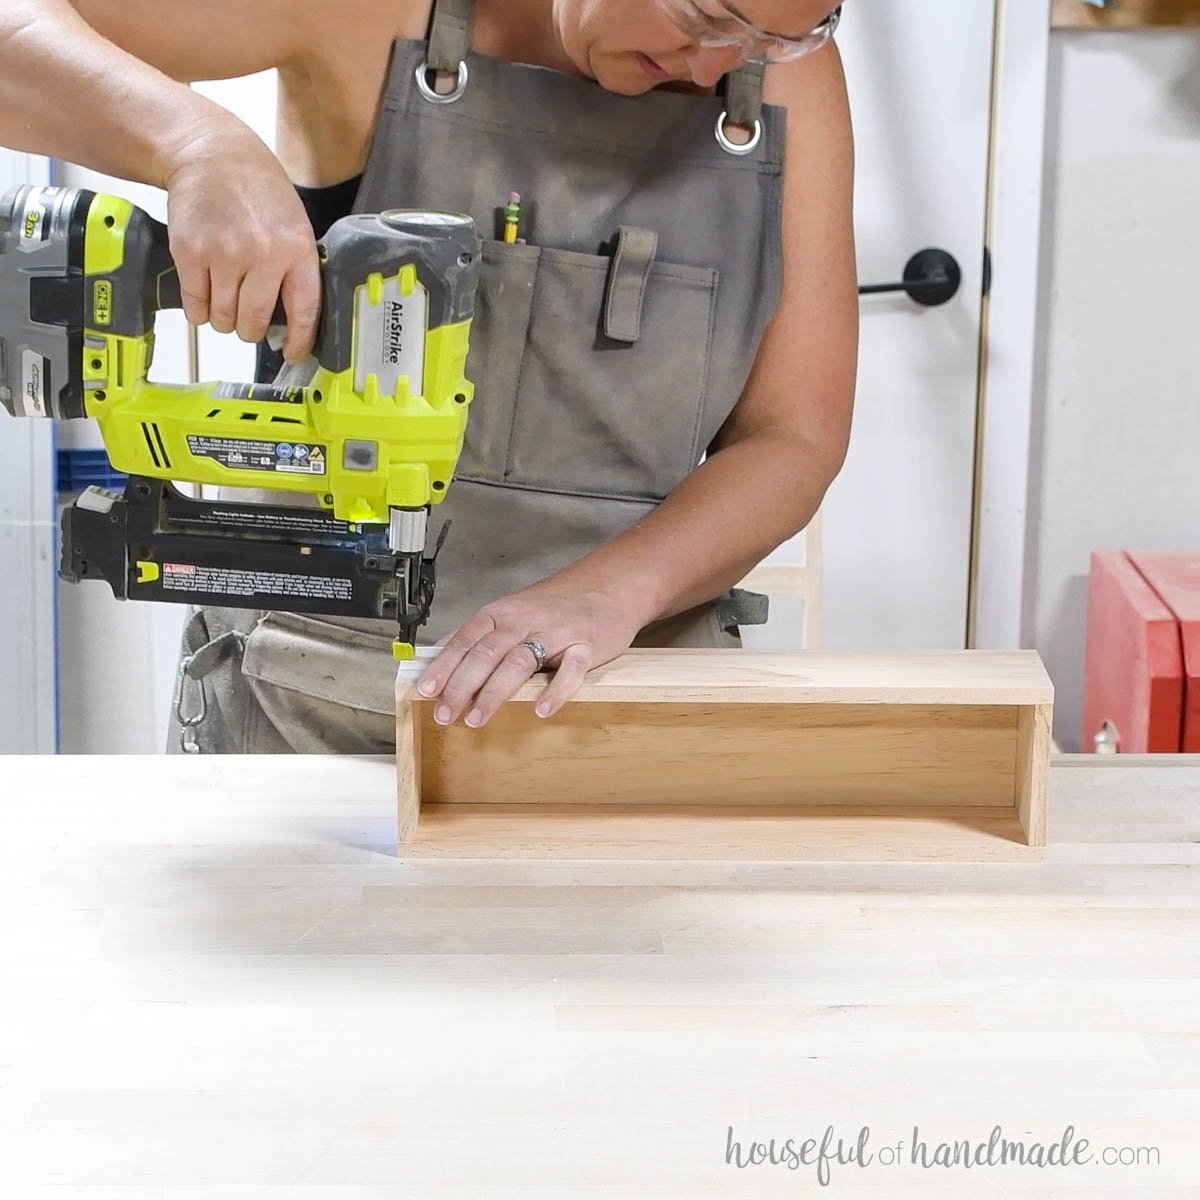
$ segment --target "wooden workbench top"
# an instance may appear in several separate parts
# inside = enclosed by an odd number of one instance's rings
[[[0,758],[0,1196],[17,1200],[316,1200],[565,1198],[675,1200],[757,1196],[986,1197],[1184,1197],[1200,1193],[1200,759],[1059,758],[1051,772],[1049,842],[1043,863],[520,861],[396,859],[393,763],[380,758]],[[995,1125],[1013,1140],[1057,1142],[1069,1124],[1091,1147],[1157,1147],[1157,1165],[939,1168],[831,1165],[831,1187],[819,1187],[815,1167],[726,1167],[727,1140],[820,1139],[828,1125],[850,1144],[867,1125],[872,1153],[912,1140],[914,1124],[923,1140],[986,1142]]]

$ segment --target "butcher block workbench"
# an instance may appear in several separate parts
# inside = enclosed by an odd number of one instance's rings
[[[410,859],[396,856],[395,764],[385,758],[0,758],[0,1197],[16,1200],[364,1200],[368,1198],[660,1200],[774,1196],[1180,1198],[1200,1194],[1200,757],[1070,757],[1053,760],[1043,861],[706,861]],[[1087,1139],[1089,1152],[1142,1160],[1126,1165],[923,1167],[908,1161],[915,1125],[919,1141],[986,1143],[994,1128],[1025,1145]],[[832,1162],[823,1188],[815,1166],[734,1166],[726,1158],[756,1141],[822,1139],[827,1128],[851,1146],[867,1128],[868,1166]]]

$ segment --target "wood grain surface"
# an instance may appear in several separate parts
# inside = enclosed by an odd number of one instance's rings
[[[1019,708],[1012,707],[833,705],[584,704],[569,704],[551,720],[538,719],[530,705],[505,705],[483,729],[435,725],[429,703],[419,705],[423,746],[422,794],[425,801],[486,803],[541,802],[560,804],[794,804],[1013,806]]]
[[[1200,760],[1057,761],[1050,785],[1050,840],[1043,863],[514,861],[395,859],[394,763],[388,759],[171,757],[0,759],[0,1196],[17,1200],[701,1200],[818,1196],[907,1200],[1186,1200],[1200,1193]],[[985,1142],[996,1125],[1011,1139],[1056,1141],[1069,1125],[1091,1148],[1154,1148],[1157,1161],[1135,1165],[920,1167],[907,1160],[911,1140]],[[865,1125],[874,1159],[865,1167],[834,1163],[823,1187],[814,1167],[727,1166],[727,1141],[840,1137],[851,1144]],[[901,1143],[901,1162],[883,1163],[879,1152]]]
[[[1053,700],[1053,686],[1036,651],[931,651],[887,653],[871,652],[777,651],[698,649],[642,650],[634,648],[609,664],[591,670],[576,697],[584,702],[800,704],[823,703],[893,703],[987,705],[1041,704]],[[415,682],[437,652],[431,650],[398,667],[397,698],[399,702],[415,698]],[[531,680],[513,698],[519,703],[538,699],[549,677],[542,675]]]

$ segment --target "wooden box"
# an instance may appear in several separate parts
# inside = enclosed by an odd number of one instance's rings
[[[1053,687],[1036,652],[831,653],[677,649],[633,651],[590,673],[576,699],[547,721],[532,711],[546,679],[535,678],[482,729],[439,726],[414,686],[428,660],[401,665],[397,683],[397,753],[401,856],[958,860],[1036,858],[1044,845]]]

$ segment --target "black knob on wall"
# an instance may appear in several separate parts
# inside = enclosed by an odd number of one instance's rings
[[[944,304],[956,294],[961,282],[961,270],[953,256],[944,250],[930,248],[917,252],[905,265],[902,282],[859,286],[859,295],[899,292],[903,291],[916,303],[930,307]]]

